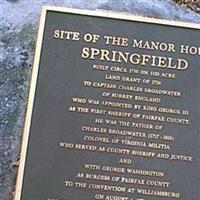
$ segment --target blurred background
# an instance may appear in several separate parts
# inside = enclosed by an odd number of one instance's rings
[[[20,157],[20,147],[22,136],[25,112],[27,103],[27,97],[29,86],[36,39],[41,9],[42,5],[50,5],[67,7],[72,8],[89,9],[94,10],[99,9],[108,11],[123,12],[124,14],[128,14],[173,20],[200,23],[200,0],[0,0],[0,200],[12,200],[14,195],[16,178]]]

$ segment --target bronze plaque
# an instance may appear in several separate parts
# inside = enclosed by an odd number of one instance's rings
[[[196,200],[200,198],[199,186],[200,122],[200,78],[200,48],[199,44],[200,25],[183,23],[92,11],[88,11],[48,7],[44,7],[42,13],[37,45],[27,113],[25,124],[20,167],[17,184],[15,200],[161,200]]]

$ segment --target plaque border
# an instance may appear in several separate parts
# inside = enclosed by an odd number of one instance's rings
[[[23,136],[20,157],[20,163],[18,171],[16,187],[15,193],[14,200],[21,200],[21,195],[23,182],[24,172],[26,161],[27,152],[31,122],[33,108],[37,83],[37,79],[39,70],[40,58],[44,33],[45,24],[46,20],[46,15],[48,11],[52,11],[72,14],[76,14],[80,15],[98,17],[115,19],[119,19],[129,21],[133,21],[154,24],[172,26],[179,27],[195,29],[200,30],[200,24],[195,23],[178,21],[161,19],[147,17],[137,16],[124,12],[118,12],[102,10],[99,9],[95,10],[90,10],[70,8],[63,7],[49,6],[43,6],[42,8],[39,26],[39,29],[37,37],[36,48],[34,58],[32,73],[29,92],[28,98],[28,102],[26,112],[26,116],[24,121]]]

